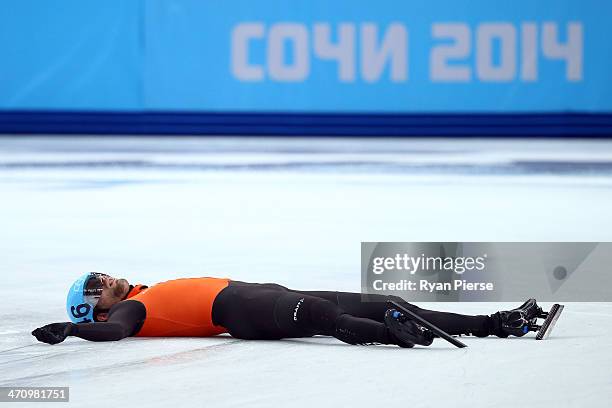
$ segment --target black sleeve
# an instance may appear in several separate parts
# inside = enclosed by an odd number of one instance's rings
[[[126,337],[132,336],[138,332],[142,326],[146,316],[146,310],[144,306],[141,302],[133,300],[127,300],[118,303],[111,308],[109,312],[109,317],[106,322],[84,323],[74,324],[70,335],[92,341],[113,341],[120,340]]]

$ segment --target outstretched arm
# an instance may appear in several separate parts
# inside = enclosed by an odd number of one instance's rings
[[[70,322],[62,323],[53,323],[34,330],[32,333],[39,341],[51,344],[56,344],[61,342],[68,336],[73,336],[92,341],[116,341],[134,335],[140,328],[146,316],[146,309],[142,303],[134,300],[127,300],[114,305],[109,312],[109,317],[106,322],[86,323],[75,324]]]

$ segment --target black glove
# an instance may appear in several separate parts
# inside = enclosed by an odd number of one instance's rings
[[[67,336],[71,334],[74,324],[69,322],[64,322],[62,323],[55,323],[49,324],[39,328],[35,329],[31,334],[36,337],[38,341],[50,344],[56,344],[64,341]]]

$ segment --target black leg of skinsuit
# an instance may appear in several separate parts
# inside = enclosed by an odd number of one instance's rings
[[[383,322],[384,314],[387,308],[386,301],[392,299],[398,301],[434,324],[453,334],[467,334],[488,335],[490,331],[490,318],[486,316],[468,316],[421,309],[398,298],[378,295],[370,295],[370,302],[362,302],[362,295],[357,293],[317,291],[295,291],[276,284],[258,284],[233,281],[216,298],[213,305],[213,323],[225,327],[233,337],[247,339],[275,339],[295,337],[308,337],[319,334],[332,336],[351,344],[374,343],[388,344],[394,342]]]
[[[232,336],[237,338],[266,340],[297,337],[309,337],[320,334],[332,336],[351,344],[374,343],[389,344],[394,342],[384,324],[379,321],[349,314],[335,303],[323,298],[290,290],[282,286],[274,284],[261,284],[233,281],[218,294],[213,303],[212,317],[214,324],[225,327]]]
[[[490,316],[482,315],[478,315],[474,316],[445,312],[434,311],[420,308],[407,302],[400,297],[379,295],[367,295],[367,301],[362,301],[363,295],[358,293],[323,291],[297,291],[297,292],[326,299],[334,303],[351,315],[383,322],[384,315],[389,306],[386,302],[390,300],[396,301],[406,308],[452,335],[464,334],[467,335],[471,334],[479,336],[486,336],[492,333],[493,327],[493,322]]]

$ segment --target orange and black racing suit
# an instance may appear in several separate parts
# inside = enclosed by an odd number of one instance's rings
[[[493,323],[490,316],[469,316],[421,309],[397,297],[369,294],[366,302],[360,293],[321,291],[297,291],[275,284],[260,284],[205,277],[172,280],[157,284],[149,288],[143,287],[131,290],[128,298],[116,304],[111,308],[106,322],[76,324],[70,334],[87,340],[98,341],[118,340],[129,336],[168,337],[184,336],[195,337],[207,337],[227,332],[234,337],[244,339],[276,339],[296,337],[308,337],[319,334],[332,336],[351,344],[379,343],[384,344],[395,343],[383,321],[388,300],[395,300],[437,326],[452,334],[472,334],[483,336],[491,334]]]

